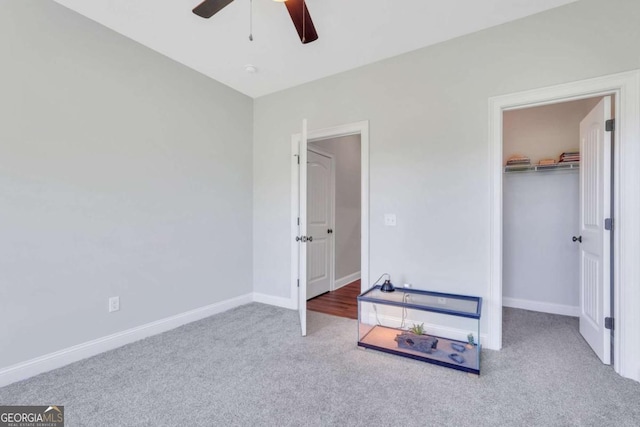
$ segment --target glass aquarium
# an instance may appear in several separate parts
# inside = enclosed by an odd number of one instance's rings
[[[407,288],[397,288],[392,292],[382,292],[380,286],[375,286],[358,296],[358,346],[377,350],[480,375],[480,322],[482,298],[478,297],[433,292]]]

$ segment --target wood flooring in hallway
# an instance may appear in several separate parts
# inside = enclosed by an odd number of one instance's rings
[[[357,297],[361,292],[361,280],[356,280],[336,290],[325,293],[307,301],[307,309],[309,310],[346,318],[357,319]]]

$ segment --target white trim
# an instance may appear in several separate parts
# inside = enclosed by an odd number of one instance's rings
[[[640,97],[640,70],[627,72],[544,88],[490,98],[489,102],[490,208],[489,288],[485,304],[488,321],[488,349],[500,349],[502,345],[502,117],[503,111],[610,94],[615,94],[616,124],[614,162],[614,259],[612,267],[614,272],[614,315],[616,319],[616,328],[614,332],[614,369],[621,375],[640,382],[640,337],[637,333],[640,328],[640,310],[636,309],[640,297],[640,196]]]
[[[307,150],[323,156],[329,158],[331,163],[330,189],[331,209],[329,213],[330,218],[329,220],[330,228],[335,229],[336,215],[336,164],[335,155],[325,151],[313,144],[314,141],[308,141]],[[336,265],[335,257],[336,251],[335,240],[335,234],[330,235],[331,250],[329,272],[329,290],[332,291],[336,289],[335,280],[335,263]]]
[[[368,290],[369,276],[369,124],[367,120],[308,132],[308,139],[315,141],[351,135],[360,134],[361,142],[361,277],[361,290]],[[292,173],[291,192],[292,196],[291,207],[291,235],[291,298],[294,299],[297,294],[298,264],[298,252],[295,238],[297,234],[298,190],[298,170],[297,165],[298,147],[301,134],[295,134],[291,136],[292,152]]]
[[[296,302],[291,298],[286,298],[280,297],[259,293],[253,292],[253,301],[256,302],[270,305],[284,308],[289,309],[296,310],[297,306]]]
[[[359,271],[335,280],[335,289],[338,289],[361,278],[361,272]]]
[[[254,301],[250,293],[238,297],[212,304],[116,333],[70,347],[4,368],[0,369],[0,387],[29,378],[35,375],[65,366],[72,363],[125,345],[142,339],[174,329],[178,327],[228,310]]]
[[[503,297],[502,302],[503,306],[539,312],[562,315],[567,316],[578,317],[580,313],[580,310],[578,306],[573,306],[551,303],[530,300],[526,300],[506,297]]]

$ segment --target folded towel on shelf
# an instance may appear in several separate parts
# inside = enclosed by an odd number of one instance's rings
[[[543,166],[546,165],[552,165],[556,164],[556,160],[554,159],[541,159],[538,164],[539,165]]]
[[[530,160],[529,157],[525,156],[521,154],[514,154],[508,158],[508,161],[517,161],[526,160]]]
[[[526,156],[519,154],[514,154],[508,158],[506,164],[507,166],[522,165],[530,165],[530,158]]]
[[[572,151],[568,152],[563,152],[560,156],[559,161],[560,163],[573,162],[579,162],[580,160],[580,155],[579,151]]]

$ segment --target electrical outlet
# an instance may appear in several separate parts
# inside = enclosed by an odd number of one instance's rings
[[[412,288],[412,284],[410,283],[406,283],[402,286],[405,288]]]
[[[120,303],[119,298],[118,296],[114,297],[110,297],[108,301],[108,311],[111,312],[119,311],[120,307]]]
[[[385,226],[396,226],[396,215],[394,214],[384,214],[384,222]]]

